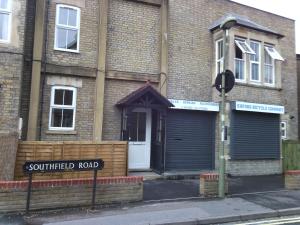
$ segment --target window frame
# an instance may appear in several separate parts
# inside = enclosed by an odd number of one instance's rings
[[[2,8],[0,8],[0,14],[4,14],[8,15],[9,19],[8,17],[8,24],[7,35],[7,39],[0,39],[0,43],[10,43],[11,39],[11,32],[12,16],[12,0],[7,0],[8,4],[7,3],[7,7],[6,9]]]
[[[51,130],[69,131],[73,131],[75,128],[76,109],[77,97],[77,88],[73,87],[65,86],[52,86],[51,89],[50,105],[49,114],[49,120],[48,129]],[[73,109],[73,120],[72,127],[55,127],[51,126],[52,119],[52,115],[53,109]],[[71,106],[67,105],[60,105],[54,104],[55,95],[55,91],[58,90],[69,90],[73,92],[72,103],[72,105]]]
[[[215,67],[215,74],[217,77],[218,73],[218,64],[220,61],[220,72],[223,72],[224,58],[224,42],[223,38],[216,40],[215,43],[215,64],[216,62]],[[222,50],[223,56],[219,59],[218,60],[219,47],[219,43],[222,42]]]
[[[269,53],[266,49],[266,47],[271,47],[275,48],[272,46],[268,45],[264,45],[264,76],[263,81],[264,85],[269,86],[273,86],[271,87],[275,86],[275,78],[276,80],[275,71],[275,60]],[[272,83],[268,83],[265,81],[266,73],[265,67],[267,66],[272,66],[272,81],[273,81]],[[267,64],[266,62],[265,53],[268,54],[271,59],[272,63],[273,64]]]
[[[265,49],[272,59],[275,60],[284,61],[284,59],[280,54],[275,48],[274,46],[269,45],[265,45]],[[269,50],[272,49],[272,51]]]
[[[249,74],[250,77],[249,78],[250,81],[256,83],[260,83],[261,81],[261,64],[262,60],[261,47],[261,42],[252,40],[248,41],[250,42],[250,48],[251,46],[251,42],[259,45],[258,46],[259,57],[258,61],[255,61],[251,60],[251,56],[250,54],[249,61],[250,65],[249,70],[250,73]],[[258,80],[256,80],[252,79],[252,64],[257,64],[258,66]],[[256,53],[255,54],[256,56]]]
[[[246,55],[247,53],[243,51],[241,46],[239,45],[241,44],[236,44],[240,42],[238,41],[241,41],[247,44],[246,39],[235,38],[234,41],[234,71],[235,81],[238,82],[242,83],[246,83],[246,58],[247,60]],[[243,75],[244,75],[243,79],[240,79],[236,78],[236,60],[241,61],[245,62],[244,63]],[[243,58],[243,59],[236,58],[236,52],[235,48],[237,47],[241,50]],[[249,48],[251,49],[250,46]]]
[[[243,53],[244,54],[255,54],[255,53],[248,43],[247,44],[247,39],[243,39],[235,38],[235,40],[234,40],[236,45],[238,46]],[[241,43],[242,41],[250,51],[249,51],[242,46]]]
[[[54,46],[54,50],[63,51],[68,52],[79,53],[80,45],[80,26],[81,16],[81,12],[80,8],[68,5],[62,4],[57,4],[56,7],[55,29]],[[57,45],[57,38],[58,28],[61,28],[69,30],[76,30],[77,32],[77,48],[76,50],[61,48],[60,49]],[[76,10],[77,14],[76,26],[71,26],[63,24],[60,24],[59,21],[60,9],[63,8],[67,8],[71,9]]]

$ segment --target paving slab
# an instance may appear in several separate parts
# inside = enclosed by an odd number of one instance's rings
[[[57,222],[48,221],[43,224],[50,225],[88,225],[96,224],[107,225],[133,225],[166,224],[189,222],[192,223],[205,220],[210,221],[216,221],[216,219],[223,220],[227,217],[234,218],[238,218],[250,214],[254,215],[264,213],[274,213],[274,210],[252,203],[241,198],[228,198],[230,199],[206,201],[195,201],[175,202],[151,204],[116,210],[102,212],[98,215],[92,218],[79,218],[74,221],[74,218],[67,222],[68,218],[63,218],[63,221],[55,221]]]
[[[253,203],[275,210],[293,208],[300,207],[300,191],[293,190],[291,191],[281,191],[262,193],[256,193],[239,196],[246,200]]]

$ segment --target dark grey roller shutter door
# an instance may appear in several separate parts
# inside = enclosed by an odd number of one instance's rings
[[[278,159],[280,156],[280,116],[277,114],[259,113],[251,112],[235,111],[233,110],[231,114],[231,159]]]
[[[166,170],[197,170],[214,169],[214,153],[215,131],[215,120],[216,114],[211,112],[194,111],[186,110],[170,110],[167,117],[166,156]]]

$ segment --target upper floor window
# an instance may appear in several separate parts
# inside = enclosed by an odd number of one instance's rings
[[[53,86],[51,92],[51,99],[49,117],[49,130],[74,130],[75,125],[75,121],[76,99],[76,88],[71,87],[55,86]]]
[[[260,52],[261,46],[260,48],[260,43],[255,41],[250,41],[250,46],[252,50],[253,50],[255,54],[251,54],[250,57],[250,80],[252,81],[259,82],[260,80]]]
[[[9,42],[10,40],[10,35],[11,17],[11,0],[0,0],[0,42]]]
[[[56,8],[56,19],[55,42],[55,48],[56,50],[60,50],[74,52],[79,52],[79,47],[80,25],[80,9],[75,7],[63,5],[58,4]]]
[[[223,39],[216,41],[216,75],[222,72],[223,70],[224,55],[223,52]]]
[[[275,48],[275,47],[267,43],[261,42],[260,41],[244,39],[240,37],[236,37],[234,40],[234,46],[230,46],[229,52],[231,52],[234,58],[229,60],[229,65],[232,65],[235,76],[236,82],[241,82],[245,83],[248,82],[254,83],[257,85],[275,86],[276,82],[276,77],[280,75],[280,71],[276,71],[275,65],[277,60],[282,61],[284,60],[280,54]],[[223,39],[221,39],[216,41],[215,46],[215,65],[217,74],[223,71],[223,67],[224,56],[223,49]]]

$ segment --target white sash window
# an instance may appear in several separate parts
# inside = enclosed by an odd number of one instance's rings
[[[51,92],[51,98],[49,118],[49,130],[74,130],[75,124],[76,101],[77,94],[76,92],[76,88],[71,87],[57,86],[53,86]]]
[[[11,19],[12,15],[11,8],[11,0],[0,0],[0,42],[8,42],[10,41],[11,25]]]
[[[76,7],[69,6],[63,5],[58,4],[56,8],[56,19],[55,42],[55,48],[56,50],[60,50],[74,52],[79,52],[79,47],[80,25],[80,9]]]

